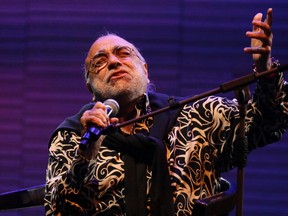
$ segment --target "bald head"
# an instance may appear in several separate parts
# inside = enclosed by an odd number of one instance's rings
[[[126,46],[131,47],[143,62],[143,63],[147,63],[146,62],[144,58],[139,51],[134,45],[118,35],[109,33],[109,34],[101,36],[97,39],[95,41],[90,48],[88,52],[87,56],[85,60],[85,78],[87,78],[88,69],[90,64],[91,59],[94,57],[97,52],[111,49],[111,47],[116,46]]]

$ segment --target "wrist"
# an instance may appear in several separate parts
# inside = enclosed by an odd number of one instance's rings
[[[268,70],[279,67],[280,65],[280,64],[279,60],[273,57],[271,57],[269,63],[268,61],[267,66]],[[258,73],[264,71],[263,69],[258,67],[254,64],[253,65],[252,69],[254,73]],[[268,79],[269,77],[273,77],[277,76],[277,73],[275,73],[267,75]]]

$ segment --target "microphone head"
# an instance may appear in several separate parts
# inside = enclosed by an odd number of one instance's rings
[[[116,100],[112,99],[108,99],[103,102],[106,106],[108,115],[110,117],[115,117],[118,113],[120,108],[118,102]]]

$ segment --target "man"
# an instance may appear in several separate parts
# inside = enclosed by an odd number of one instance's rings
[[[83,148],[79,148],[81,138],[92,125],[100,129],[130,120],[171,104],[171,98],[165,95],[149,91],[148,67],[144,59],[135,46],[117,35],[109,34],[97,39],[91,47],[85,61],[85,74],[87,86],[93,95],[94,103],[88,104],[76,115],[66,119],[53,133],[50,142],[45,202],[47,215],[192,215],[195,200],[215,194],[220,191],[220,172],[235,168],[235,142],[239,127],[239,114],[237,101],[213,96],[188,104],[181,108],[143,119],[108,132],[94,139]],[[287,99],[283,74],[275,74],[258,81],[253,99],[248,105],[246,120],[246,131],[249,151],[279,140],[287,125]],[[245,53],[252,53],[256,71],[260,72],[272,68],[271,56],[272,34],[271,30],[272,18],[272,9],[268,9],[266,18],[263,22],[261,13],[256,14],[252,22],[253,30],[246,33],[247,37],[251,38],[251,46],[244,49]],[[119,103],[120,109],[116,117],[108,117],[104,100],[113,99]]]

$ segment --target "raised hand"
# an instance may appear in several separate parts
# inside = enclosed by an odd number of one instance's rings
[[[256,70],[259,72],[270,69],[271,65],[271,60],[270,62],[271,54],[272,42],[273,36],[271,28],[272,24],[272,8],[267,9],[267,13],[266,17],[264,21],[262,21],[263,15],[262,13],[257,13],[254,17],[252,23],[252,31],[247,31],[246,34],[247,37],[251,38],[251,47],[246,47],[244,48],[244,52],[252,54],[254,63],[256,67]]]

